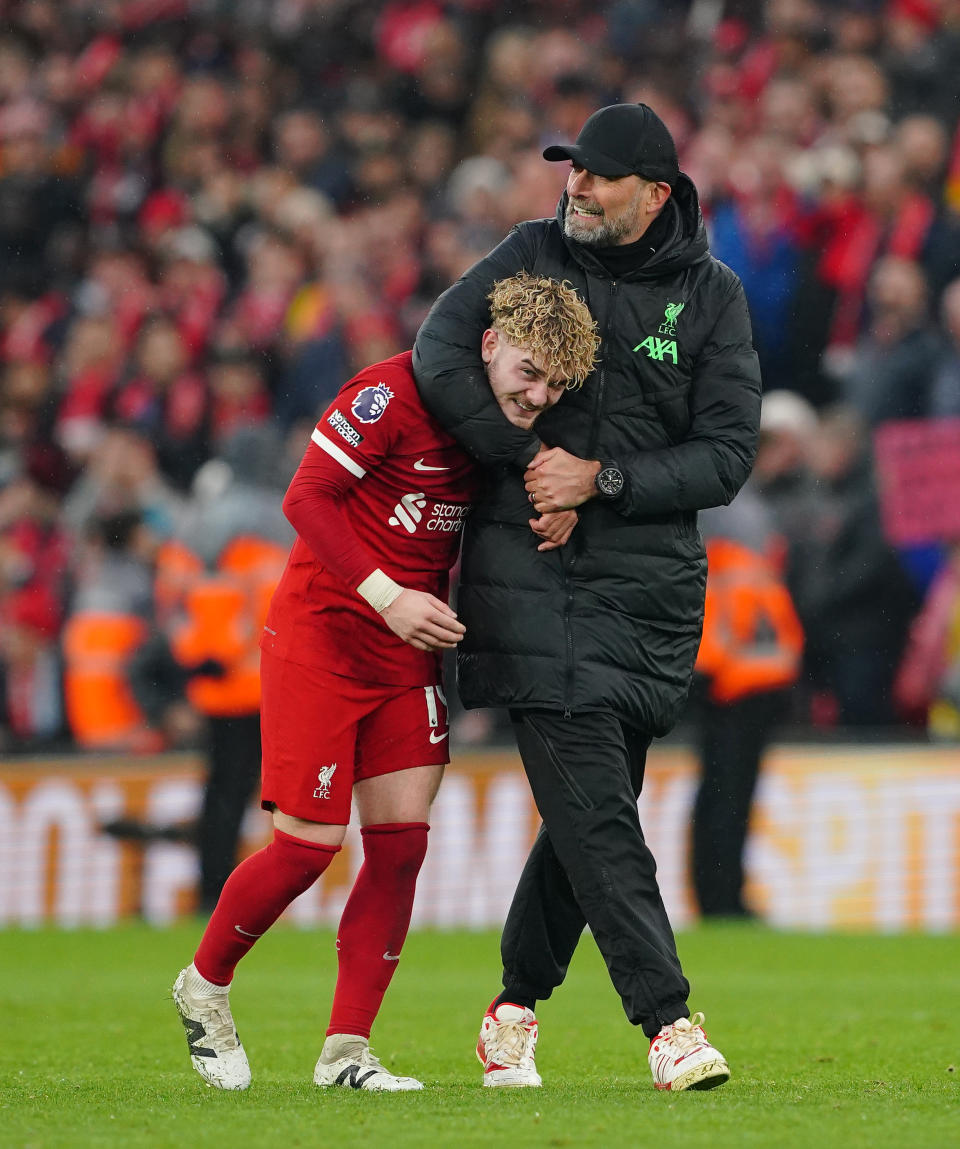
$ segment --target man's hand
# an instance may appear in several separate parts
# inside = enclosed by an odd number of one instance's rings
[[[387,607],[381,612],[381,616],[391,630],[404,641],[420,650],[429,652],[455,648],[466,632],[450,606],[428,593],[407,588]]]
[[[581,505],[597,493],[594,482],[601,466],[599,461],[581,459],[560,448],[542,448],[531,462],[524,475],[526,491],[535,510],[540,514],[568,509]]]
[[[188,747],[198,741],[204,730],[205,719],[186,699],[174,701],[164,709],[161,721],[161,728],[171,746],[175,748]]]
[[[579,519],[576,511],[571,510],[543,514],[539,519],[530,519],[529,524],[532,531],[544,540],[538,547],[538,551],[546,551],[562,547],[569,539]]]

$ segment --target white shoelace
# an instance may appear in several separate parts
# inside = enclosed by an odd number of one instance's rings
[[[680,1024],[688,1019],[681,1019],[671,1027],[670,1040],[682,1049],[688,1051],[701,1045],[707,1044],[704,1032],[701,1027],[705,1019],[703,1012],[697,1012],[688,1020],[688,1024]]]
[[[498,1064],[509,1066],[522,1066],[529,1056],[529,1047],[532,1035],[529,1027],[517,1021],[497,1023],[494,1045],[496,1051],[495,1059]]]
[[[374,1053],[371,1047],[367,1046],[362,1052],[356,1060],[360,1065],[374,1069],[385,1073],[388,1072]]]
[[[358,1041],[352,1041],[345,1043],[331,1053],[325,1054],[321,1060],[326,1064],[333,1064],[338,1061],[348,1060],[365,1068],[369,1068],[385,1073],[389,1072],[382,1064],[369,1045]]]
[[[191,1006],[203,1024],[207,1041],[218,1052],[237,1048],[239,1044],[228,1001],[219,997],[205,999],[192,997]]]

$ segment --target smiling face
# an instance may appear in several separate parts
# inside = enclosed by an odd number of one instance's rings
[[[536,361],[527,349],[512,344],[501,332],[491,328],[484,332],[481,345],[481,355],[486,367],[489,382],[498,403],[509,421],[516,426],[527,429],[532,426],[537,417],[560,399],[567,383],[555,373],[550,373]]]
[[[636,174],[614,179],[594,174],[572,163],[567,182],[568,199],[564,223],[565,234],[578,242],[598,246],[611,246],[631,243],[641,238],[670,195],[669,185],[646,180]]]

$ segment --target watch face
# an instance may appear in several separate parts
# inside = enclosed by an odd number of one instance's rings
[[[597,474],[596,484],[601,493],[607,496],[614,496],[620,493],[623,487],[624,481],[622,473],[616,467],[605,467]]]

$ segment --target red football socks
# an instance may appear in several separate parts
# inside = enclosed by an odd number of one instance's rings
[[[397,965],[412,913],[416,881],[426,853],[429,826],[424,823],[395,823],[363,827],[363,837],[364,859],[341,917],[337,940],[339,969],[328,1034],[346,1033],[369,1038],[371,1028]]]
[[[275,829],[273,842],[240,863],[227,880],[205,931],[193,962],[201,976],[217,985],[227,985],[231,982],[236,965],[260,936],[270,928],[288,906],[320,877],[340,848],[302,840]]]

